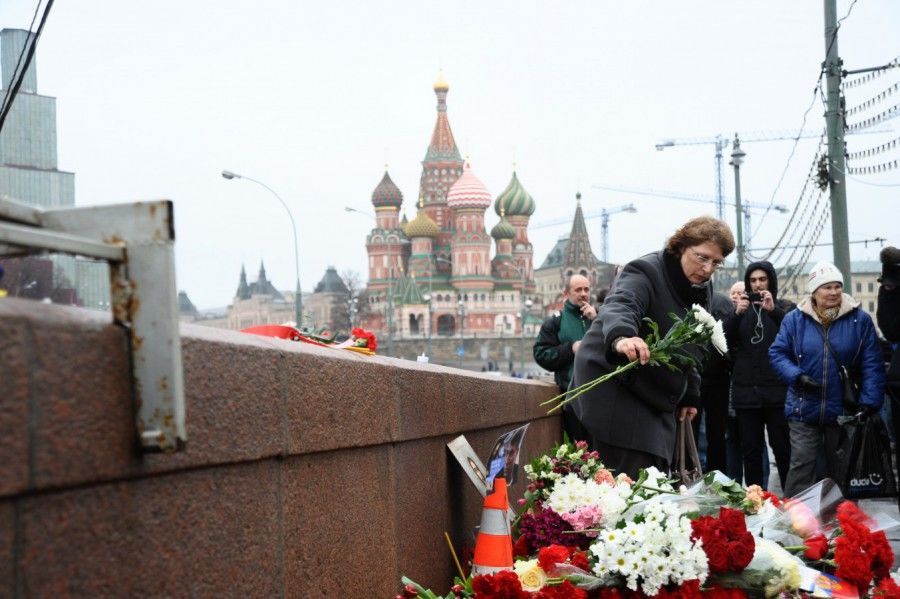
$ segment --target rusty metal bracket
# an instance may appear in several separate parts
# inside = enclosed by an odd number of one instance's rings
[[[18,255],[48,251],[82,256],[108,261],[110,266],[111,306],[115,323],[128,329],[131,350],[136,430],[143,451],[179,451],[186,444],[185,407],[174,258],[173,202],[165,200],[104,206],[42,210],[0,198],[0,255]]]

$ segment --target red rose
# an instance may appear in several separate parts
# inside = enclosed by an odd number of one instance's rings
[[[726,544],[721,542],[713,542],[708,544],[704,543],[703,548],[708,560],[710,571],[716,573],[727,572],[729,565],[729,559]]]
[[[730,570],[736,572],[740,572],[744,570],[753,558],[755,545],[752,541],[748,543],[737,541],[732,541],[727,544],[727,548],[729,565]]]
[[[730,508],[720,507],[719,519],[724,526],[729,538],[735,541],[741,535],[747,531],[745,518],[742,511]]]
[[[556,564],[566,563],[570,554],[569,549],[561,545],[554,544],[540,549],[538,555],[538,561],[539,565],[546,573],[550,574],[556,570]]]
[[[814,560],[819,560],[823,558],[827,552],[828,548],[828,542],[826,537],[822,534],[818,534],[808,538],[804,542],[806,549],[803,554],[807,559]]]

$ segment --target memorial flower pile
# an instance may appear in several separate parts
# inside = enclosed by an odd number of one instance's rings
[[[509,570],[458,579],[444,599],[459,597],[482,599],[594,599],[796,597],[833,596],[900,599],[900,580],[890,572],[894,557],[884,531],[858,507],[834,494],[836,487],[828,480],[786,502],[756,486],[744,487],[718,473],[710,473],[693,488],[676,487],[666,474],[652,468],[641,471],[637,481],[609,471],[585,444],[565,442],[525,467],[528,484],[512,529],[515,560]],[[437,595],[405,578],[406,588],[399,598],[441,599]]]
[[[710,343],[718,352],[724,355],[728,350],[722,323],[709,314],[702,306],[695,303],[683,318],[671,313],[669,315],[674,323],[665,335],[661,336],[658,324],[651,319],[644,318],[652,332],[645,339],[650,352],[650,360],[648,364],[652,366],[663,366],[672,370],[682,370],[699,365],[696,358],[684,350],[687,345],[696,345],[704,348]],[[549,413],[556,411],[591,389],[641,365],[637,360],[618,367],[611,372],[567,391],[541,404],[551,406]]]

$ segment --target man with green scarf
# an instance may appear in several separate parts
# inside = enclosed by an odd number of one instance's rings
[[[590,282],[585,276],[574,274],[567,278],[564,290],[565,301],[562,311],[545,319],[533,348],[533,354],[536,362],[545,369],[554,373],[556,383],[562,392],[567,390],[572,376],[575,355],[585,334],[597,314],[596,310],[590,302],[591,294]],[[584,438],[580,433],[581,427],[569,405],[563,411],[565,430],[572,440]]]

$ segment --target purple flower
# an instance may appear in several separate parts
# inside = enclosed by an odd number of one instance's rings
[[[564,533],[573,530],[572,526],[568,523],[558,514],[552,510],[546,509],[533,514],[523,514],[520,526],[520,532],[526,539],[531,547],[538,548],[544,547],[554,544],[586,548],[590,541],[585,534]]]

